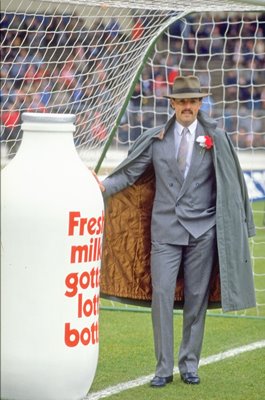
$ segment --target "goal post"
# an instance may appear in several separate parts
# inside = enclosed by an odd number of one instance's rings
[[[203,107],[210,114],[227,130],[237,150],[248,180],[256,220],[257,236],[251,242],[258,305],[255,314],[265,315],[265,265],[264,205],[265,168],[264,163],[265,141],[265,21],[265,0],[211,0],[187,2],[180,0],[128,0],[124,1],[112,0],[1,0],[1,167],[12,160],[19,148],[22,139],[21,124],[21,114],[26,111],[62,113],[74,113],[76,118],[75,146],[80,156],[89,167],[103,173],[116,165],[109,165],[112,155],[123,156],[137,137],[150,127],[163,123],[172,112],[168,102],[162,96],[169,91],[175,76],[193,73],[199,76],[203,89],[208,88],[213,95],[204,100]]]
[[[133,80],[128,89],[127,96],[126,94],[125,100],[115,122],[115,124],[109,135],[99,159],[95,167],[95,172],[98,172],[100,168],[108,150],[112,142],[122,118],[126,112],[126,109],[130,100],[132,96],[136,85],[141,76],[141,74],[146,64],[148,59],[152,54],[154,50],[155,45],[160,36],[165,30],[166,28],[186,14],[186,12],[184,12],[170,18],[164,23],[161,25],[156,33],[151,39],[148,45],[136,71]]]

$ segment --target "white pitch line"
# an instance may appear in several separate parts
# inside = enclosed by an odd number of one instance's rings
[[[95,392],[87,395],[83,400],[97,400],[102,399],[129,389],[131,389],[146,384],[152,379],[154,375],[143,376],[137,379],[115,385],[102,390],[102,391]],[[265,340],[260,341],[256,342],[250,344],[228,350],[228,351],[223,352],[201,359],[200,366],[202,366],[210,364],[224,360],[228,358],[234,357],[242,353],[243,353],[259,349],[265,347]],[[176,366],[174,369],[174,374],[178,374],[179,370]]]

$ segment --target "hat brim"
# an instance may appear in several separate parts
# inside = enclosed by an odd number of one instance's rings
[[[212,94],[210,93],[190,93],[191,92],[187,93],[171,94],[169,94],[162,97],[164,97],[170,99],[182,99],[199,98],[203,98],[208,96]]]

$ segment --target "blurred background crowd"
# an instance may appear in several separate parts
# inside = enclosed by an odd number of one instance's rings
[[[113,78],[117,77],[119,65],[124,57],[122,43],[138,41],[144,33],[149,18],[132,16],[131,30],[125,34],[121,29],[120,21],[111,17],[108,22],[98,18],[88,30],[85,21],[79,16],[53,16],[18,14],[1,14],[1,85],[0,96],[2,112],[1,117],[1,141],[16,142],[20,135],[21,111],[75,112],[80,119],[92,121],[89,129],[90,135],[100,141],[107,137],[107,127],[104,123],[102,116],[104,104],[109,101],[113,101]],[[116,136],[116,144],[123,145],[133,141],[147,128],[165,121],[170,110],[168,102],[163,96],[168,92],[175,77],[180,74],[197,73],[204,88],[209,88],[212,94],[204,100],[203,109],[217,119],[225,127],[237,148],[265,147],[265,14],[225,14],[221,15],[204,15],[192,14],[170,26],[158,40],[154,53],[150,55],[125,111]]]

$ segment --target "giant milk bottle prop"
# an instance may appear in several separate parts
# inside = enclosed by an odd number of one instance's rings
[[[98,356],[98,317],[99,283],[104,212],[102,196],[95,179],[79,158],[74,146],[73,137],[75,115],[24,113],[22,117],[23,140],[16,156],[2,171],[1,208],[1,398],[9,400],[78,400],[84,397],[91,386],[96,369]]]

